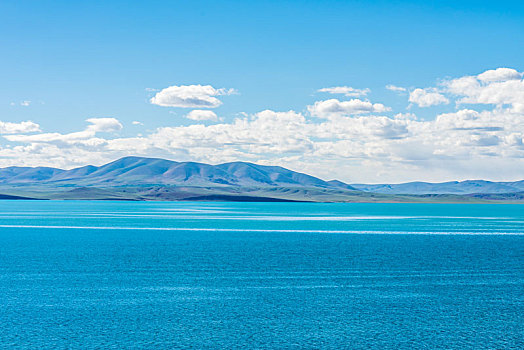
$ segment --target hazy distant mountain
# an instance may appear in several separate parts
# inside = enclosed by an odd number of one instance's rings
[[[351,186],[341,183],[328,182],[306,174],[296,172],[277,166],[265,166],[244,162],[237,162],[213,165],[191,162],[178,162],[161,159],[136,157],[125,157],[99,167],[93,166],[88,166],[67,170],[40,167],[32,168],[12,167],[0,169],[0,184],[44,184],[88,186],[152,185],[170,185],[212,187],[218,186],[279,187],[304,187],[337,188],[343,186],[348,190],[354,190]]]
[[[471,194],[484,193],[496,194],[524,192],[524,180],[513,182],[493,182],[481,180],[468,180],[459,182],[455,181],[451,182],[437,183],[415,182],[396,184],[377,184],[373,185],[363,184],[352,184],[351,186],[359,190],[376,193],[393,194]]]

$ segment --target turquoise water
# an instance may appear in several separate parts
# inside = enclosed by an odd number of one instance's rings
[[[399,349],[404,348],[495,348],[522,349],[524,344],[524,205],[240,203],[103,202],[59,201],[0,201],[0,347],[43,348],[305,348]]]

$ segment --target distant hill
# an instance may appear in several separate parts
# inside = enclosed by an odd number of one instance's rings
[[[356,189],[368,192],[388,194],[488,194],[518,193],[524,191],[524,180],[512,182],[493,182],[481,180],[468,180],[459,182],[458,181],[439,183],[413,182],[398,184],[352,184],[351,186]]]

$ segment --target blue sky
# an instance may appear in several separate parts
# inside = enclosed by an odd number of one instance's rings
[[[366,182],[476,178],[507,179],[524,178],[520,151],[522,115],[514,116],[513,96],[499,103],[478,101],[467,106],[458,102],[470,93],[446,90],[444,82],[504,67],[520,72],[524,71],[524,3],[515,1],[480,2],[474,1],[138,1],[8,1],[0,2],[0,58],[0,121],[6,123],[33,122],[39,126],[26,129],[11,126],[1,142],[0,165],[56,165],[68,167],[89,163],[100,163],[126,153],[211,162],[238,160],[285,165],[324,177],[331,175],[329,168],[341,168],[336,176],[344,180]],[[399,134],[386,143],[368,137],[361,140],[363,150],[358,152],[326,151],[334,146],[317,141],[345,141],[344,137],[316,129],[295,142],[297,147],[278,147],[276,140],[253,140],[253,147],[267,147],[252,151],[229,146],[233,143],[251,142],[229,134],[233,141],[211,128],[197,132],[195,126],[232,125],[237,118],[256,119],[257,113],[268,110],[278,113],[292,111],[305,118],[305,124],[295,127],[301,131],[311,127],[306,124],[345,123],[347,119],[335,120],[311,109],[315,102],[330,100],[342,102],[354,99],[385,105],[385,109],[368,111],[366,115],[392,118],[399,113],[411,113],[419,122],[436,120],[438,115],[467,109],[495,111],[499,117],[496,122],[506,122],[499,109],[513,107],[512,120],[518,129],[495,135],[493,125],[482,126],[488,132],[482,136],[477,125],[473,140],[514,140],[515,148],[483,144],[475,149],[468,149],[452,159],[439,158],[445,147],[435,147],[420,161],[390,150],[396,147],[412,148],[416,135]],[[166,107],[151,103],[150,99],[167,87],[192,85],[211,86],[225,91],[215,95],[222,103],[216,108]],[[15,134],[68,134],[84,131],[92,118],[115,118],[120,125],[94,128],[81,144],[47,137],[27,139],[8,136]],[[416,88],[444,95],[448,102],[432,101],[425,107],[408,99]],[[150,138],[160,139],[161,131],[179,127],[173,137],[192,139],[177,145],[151,144]],[[329,94],[318,89],[341,86],[370,90],[362,95]],[[216,120],[196,120],[185,117],[193,109],[211,111],[217,115]],[[102,140],[120,139],[119,144],[139,143],[139,138],[149,138],[138,147],[101,146]],[[486,156],[500,164],[505,174],[497,174],[483,166]],[[199,143],[224,152],[211,157],[204,148],[198,153]],[[214,135],[215,145],[198,137],[210,132]],[[347,112],[343,118],[363,118],[364,114]],[[385,89],[389,84],[403,87],[405,92]],[[408,131],[420,135],[422,124]],[[493,123],[493,116],[483,116],[484,123]],[[348,132],[348,140],[357,137]]]

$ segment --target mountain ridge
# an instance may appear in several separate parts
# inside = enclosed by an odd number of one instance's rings
[[[63,185],[70,184],[85,186],[101,185],[106,186],[129,185],[181,185],[204,186],[269,186],[310,187],[333,188],[338,187],[328,182],[307,174],[293,171],[279,166],[268,166],[245,162],[233,162],[214,165],[195,162],[179,162],[156,158],[130,156],[121,158],[98,167],[91,165],[66,170],[48,167],[16,167],[0,168],[0,184],[11,185],[33,183]],[[346,183],[347,189],[355,190]]]
[[[264,201],[403,202],[502,202],[524,202],[524,180],[511,182],[494,182],[482,180],[451,181],[442,183],[412,182],[401,184],[349,184],[336,180],[326,181],[310,175],[277,166],[260,165],[248,162],[231,162],[214,165],[195,162],[180,162],[158,158],[129,156],[98,166],[88,165],[67,170],[49,167],[12,167],[0,168],[0,193],[7,198],[13,197],[42,199],[159,200],[213,200]]]

